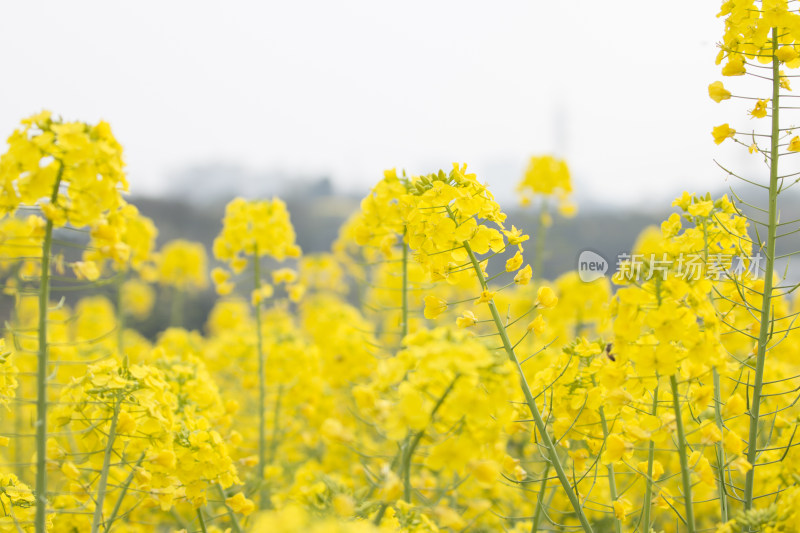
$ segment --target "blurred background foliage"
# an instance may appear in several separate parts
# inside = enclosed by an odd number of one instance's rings
[[[210,255],[212,239],[218,232],[227,202],[236,196],[251,198],[279,196],[287,203],[297,235],[297,241],[305,254],[329,251],[343,223],[357,209],[365,191],[353,195],[337,190],[330,178],[271,174],[267,175],[249,174],[236,165],[215,164],[186,168],[172,177],[165,193],[158,196],[131,196],[129,201],[138,207],[142,214],[152,219],[158,228],[157,249],[170,240],[181,238],[203,243]],[[558,219],[548,228],[541,278],[553,280],[563,273],[576,268],[578,255],[584,250],[591,250],[603,256],[609,263],[609,270],[614,271],[618,254],[630,251],[638,235],[646,226],[658,226],[674,209],[662,204],[658,206],[644,205],[639,208],[622,208],[589,202],[583,198],[574,217],[566,218],[555,215]],[[188,295],[183,318],[184,328],[204,331],[208,314],[217,298],[210,284],[207,289]],[[130,324],[148,338],[153,339],[170,325],[171,291],[160,289],[154,312],[142,322]],[[539,223],[536,209],[505,201],[509,223],[534,236]],[[800,219],[800,192],[790,191],[782,199],[782,220]],[[800,232],[786,237],[778,247],[786,250],[800,249]],[[3,319],[8,318],[13,299],[2,299],[0,310]],[[736,192],[744,198],[753,197],[753,192],[739,185]],[[67,295],[68,303],[79,299],[84,294],[77,292]],[[714,198],[730,192],[721,188],[711,193]],[[495,191],[498,197],[511,196],[513,191]],[[113,287],[106,287],[106,295],[114,300]]]

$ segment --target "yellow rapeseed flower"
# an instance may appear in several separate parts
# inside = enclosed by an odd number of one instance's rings
[[[447,309],[447,301],[433,295],[427,295],[424,299],[424,316],[428,319],[434,319]]]
[[[460,328],[464,328],[474,326],[476,323],[476,318],[473,312],[466,310],[468,311],[464,311],[464,314],[456,319],[457,326]]]
[[[545,286],[538,288],[536,301],[541,307],[546,308],[551,308],[556,306],[558,302],[558,298],[552,288]]]
[[[717,81],[709,85],[708,89],[710,98],[718,103],[731,97],[731,93],[726,89],[724,87],[723,82]]]
[[[728,138],[733,138],[736,132],[734,129],[730,128],[729,124],[726,123],[721,125],[714,127],[712,131],[712,135],[716,144],[720,144]]]
[[[530,281],[532,277],[532,269],[530,265],[526,265],[514,276],[514,282],[519,285],[527,285]]]
[[[761,99],[756,102],[755,107],[751,110],[750,114],[755,118],[764,118],[767,114],[767,105],[770,101],[768,100]]]
[[[255,509],[255,505],[253,501],[245,497],[242,492],[238,492],[233,496],[226,498],[225,502],[234,512],[242,514],[246,516],[252,513]]]

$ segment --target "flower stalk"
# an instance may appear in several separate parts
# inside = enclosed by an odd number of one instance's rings
[[[687,450],[687,445],[681,409],[677,377],[674,373],[670,378],[670,382],[673,399],[673,407],[677,432],[677,449],[679,457],[681,470],[681,477],[685,511],[685,518],[688,533],[695,533],[696,529],[694,515],[694,505],[692,499],[691,471],[688,463]]]
[[[91,529],[91,533],[98,533],[103,522],[103,506],[107,490],[107,485],[111,459],[114,444],[116,437],[116,431],[122,400],[119,396],[114,398],[114,408],[112,416],[104,454],[101,472],[95,500],[95,507]]]
[[[543,278],[542,273],[546,251],[545,246],[547,231],[549,224],[549,203],[546,197],[542,199],[535,238],[535,252],[533,270],[534,279],[538,281]]]
[[[650,531],[651,525],[651,510],[653,482],[653,470],[655,447],[654,441],[650,439],[648,450],[647,473],[642,517],[640,529],[642,526],[645,531]],[[653,392],[652,416],[657,416],[658,404],[658,389],[657,385]]]
[[[408,333],[408,246],[403,238],[402,243],[402,271],[401,306],[402,310],[401,323],[401,345]]]
[[[123,368],[127,369],[129,365],[129,361],[128,356],[124,348],[125,313],[123,306],[122,288],[124,281],[124,276],[120,275],[116,281],[117,303],[115,311],[116,311],[117,327],[117,347],[122,359]]]
[[[265,410],[266,396],[266,359],[263,347],[263,338],[261,314],[261,302],[257,301],[255,307],[256,329],[258,368],[259,399],[258,408],[259,431],[258,446],[258,461],[257,484],[261,509],[265,509],[268,502],[263,479],[266,466],[267,445],[266,440],[266,414]],[[260,262],[257,247],[255,248],[253,261],[254,285],[255,292],[260,292],[261,284]]]
[[[577,517],[584,531],[588,533],[592,532],[592,528],[584,512],[575,490],[567,477],[555,446],[550,437],[543,419],[537,407],[532,393],[508,335],[499,312],[493,300],[489,300],[488,305],[499,336],[508,357],[517,370],[522,390],[540,436],[544,447],[548,453],[550,462],[555,470],[560,481]],[[465,240],[463,244],[472,264],[473,268],[480,283],[482,290],[488,290],[488,285],[480,265],[469,243]]]
[[[546,464],[541,482],[540,489],[537,495],[537,503],[532,526],[531,533],[538,533],[541,518],[544,513],[544,501],[551,464],[549,461]]]
[[[412,490],[410,479],[411,477],[411,464],[414,453],[425,433],[424,427],[422,430],[418,431],[407,447],[403,455],[402,467],[404,490],[404,500],[411,504]],[[436,414],[454,387],[457,381],[460,376],[457,374],[434,406],[429,417],[430,423],[433,423]]]
[[[607,466],[609,494],[612,502],[616,501],[618,497],[616,483],[614,465],[611,461]],[[599,411],[601,426],[604,439],[606,442],[609,436],[609,431],[606,417],[604,412],[604,408],[600,407]],[[614,526],[616,533],[621,533],[621,522],[615,515],[614,520]],[[592,379],[593,385],[596,387],[595,379]]]
[[[198,508],[196,514],[197,512],[198,521],[201,533],[207,533],[207,528],[204,517],[202,513],[202,509]]]
[[[46,460],[47,426],[47,410],[48,406],[47,391],[48,360],[47,327],[50,292],[50,269],[53,229],[54,225],[52,220],[48,218],[46,222],[42,251],[40,283],[39,292],[38,327],[37,382],[36,456],[36,503],[35,526],[36,533],[45,533],[46,529],[47,484]],[[64,167],[61,162],[50,199],[52,206],[57,203]]]
[[[171,306],[170,322],[171,326],[178,328],[183,326],[183,315],[184,299],[185,295],[183,290],[176,286],[173,290]]]
[[[750,414],[748,438],[747,461],[753,466],[746,474],[743,499],[745,510],[750,510],[753,506],[753,496],[758,446],[758,433],[766,351],[771,337],[770,333],[772,308],[773,276],[776,242],[777,215],[778,175],[779,143],[780,129],[779,125],[780,63],[776,55],[778,47],[778,28],[772,28],[772,93],[770,150],[769,167],[770,171],[767,240],[764,244],[766,263],[759,321],[760,325],[757,346],[756,364],[752,389],[752,401],[750,405]]]
[[[720,502],[720,512],[721,522],[724,523],[728,521],[728,504],[725,478],[726,468],[725,451],[721,441],[716,444],[716,454],[718,478],[718,490]],[[716,367],[713,370],[714,394],[714,400],[715,422],[722,436],[724,428],[724,424],[721,412],[720,377]]]

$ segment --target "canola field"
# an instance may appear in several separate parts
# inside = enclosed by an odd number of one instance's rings
[[[0,162],[0,270],[7,309],[0,362],[0,532],[354,532],[540,532],[800,532],[800,419],[800,305],[790,271],[776,268],[794,253],[779,252],[781,239],[800,230],[798,221],[780,219],[781,199],[800,179],[792,166],[800,141],[793,131],[795,69],[800,65],[799,2],[729,0],[721,6],[725,27],[717,60],[724,80],[710,83],[707,96],[730,109],[730,123],[699,126],[713,131],[709,142],[734,144],[761,165],[755,174],[724,165],[720,175],[754,185],[757,195],[746,198],[675,192],[674,211],[659,227],[644,228],[629,254],[605,276],[578,270],[547,281],[539,276],[548,227],[575,212],[568,163],[551,156],[534,156],[518,186],[519,200],[540,214],[537,228],[514,228],[484,182],[462,162],[420,177],[389,169],[366,195],[328,253],[305,255],[297,245],[289,212],[281,199],[235,199],[229,203],[212,248],[177,239],[155,250],[157,227],[126,200],[127,183],[122,149],[107,123],[88,124],[45,111],[25,118],[9,137]],[[188,296],[213,284],[219,297],[202,332],[179,327]],[[172,320],[155,339],[144,338],[135,325],[151,313],[157,290],[171,294]],[[749,77],[762,92],[750,93]]]

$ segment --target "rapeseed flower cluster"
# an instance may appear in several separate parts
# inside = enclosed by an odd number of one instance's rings
[[[235,275],[241,273],[248,265],[248,257],[252,257],[254,261],[259,261],[261,257],[268,256],[279,261],[300,255],[300,249],[295,243],[295,235],[285,203],[278,199],[267,201],[249,201],[238,198],[227,204],[222,231],[214,241],[213,249],[215,258],[226,263]],[[219,294],[229,294],[233,288],[229,272],[218,267],[212,274]],[[271,286],[263,285],[262,294],[254,294],[254,299],[271,296]],[[284,276],[281,281],[296,281],[292,276]]]
[[[58,227],[68,223],[80,227],[100,223],[107,213],[115,210],[122,205],[121,192],[127,190],[128,186],[123,170],[122,148],[113,136],[109,124],[101,122],[94,126],[79,122],[65,122],[46,111],[22,121],[21,128],[15,131],[8,140],[8,148],[0,162],[0,179],[3,183],[2,202],[4,214],[12,214],[22,205],[41,205],[44,215]]]
[[[562,215],[573,216],[576,211],[576,205],[570,200],[570,196],[573,191],[570,171],[565,160],[549,155],[531,157],[527,169],[517,187],[523,205],[527,205],[533,202],[537,197],[544,199],[555,198],[558,203],[558,208]],[[549,226],[549,220],[545,223]]]

